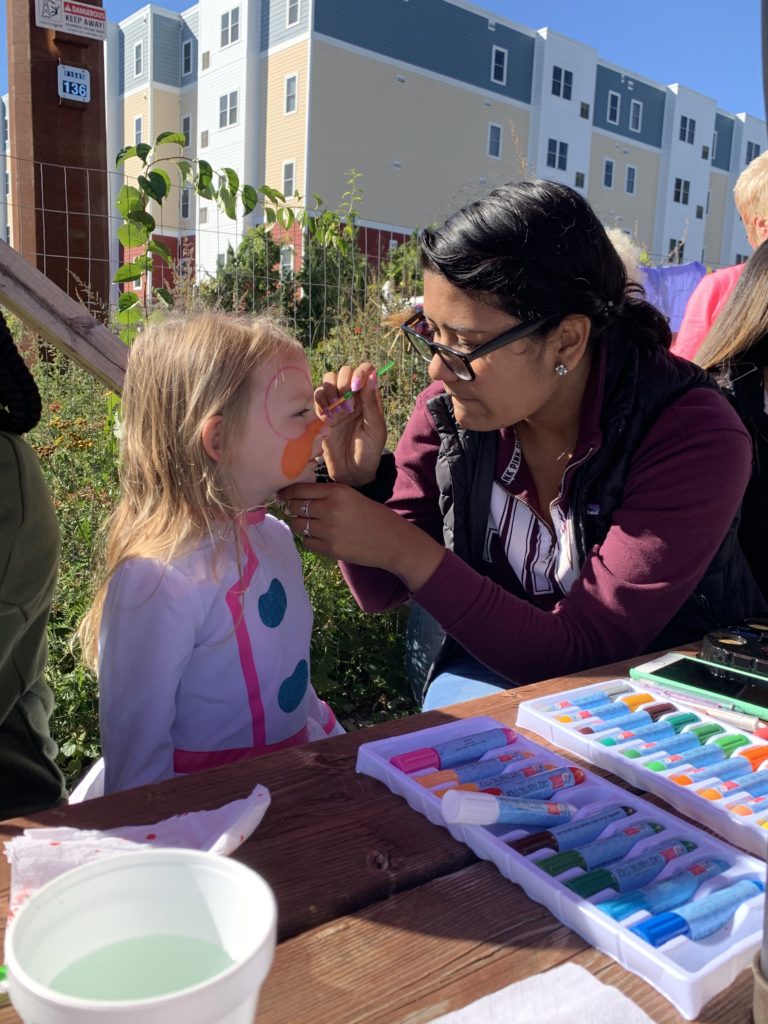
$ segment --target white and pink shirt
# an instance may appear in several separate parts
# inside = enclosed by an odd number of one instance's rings
[[[210,539],[167,565],[154,559],[131,559],[120,566],[110,581],[102,618],[99,643],[100,728],[106,770],[105,793],[109,793],[224,764],[343,732],[327,704],[319,699],[310,681],[311,606],[303,583],[301,561],[288,527],[258,509],[239,528],[240,555],[233,540]]]

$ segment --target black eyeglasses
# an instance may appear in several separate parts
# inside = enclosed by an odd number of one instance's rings
[[[421,312],[417,312],[400,327],[414,351],[427,362],[431,362],[435,352],[444,364],[459,379],[472,382],[476,375],[470,364],[477,359],[536,332],[545,326],[556,321],[557,317],[549,316],[530,321],[526,321],[481,345],[470,354],[466,355],[433,341],[435,332]]]

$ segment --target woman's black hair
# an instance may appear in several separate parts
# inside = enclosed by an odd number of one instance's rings
[[[30,430],[39,422],[42,408],[40,395],[34,379],[17,348],[1,310],[0,313],[0,429],[12,433],[21,434]]]
[[[440,274],[460,289],[479,293],[488,303],[522,320],[583,314],[590,318],[595,334],[621,322],[624,335],[636,342],[670,347],[671,337],[666,318],[642,298],[642,286],[628,282],[625,266],[589,204],[577,191],[552,181],[542,180],[505,184],[453,214],[441,228],[423,230],[420,239],[423,269]]]

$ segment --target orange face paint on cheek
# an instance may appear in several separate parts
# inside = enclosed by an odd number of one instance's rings
[[[303,435],[299,438],[290,440],[286,443],[281,462],[281,470],[288,479],[294,479],[302,473],[311,456],[314,439],[325,424],[321,419],[315,419],[307,428]]]

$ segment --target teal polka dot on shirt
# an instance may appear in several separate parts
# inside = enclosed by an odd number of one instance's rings
[[[261,595],[258,600],[259,614],[264,625],[270,628],[276,628],[282,621],[285,615],[287,607],[287,597],[284,587],[277,578],[273,578],[266,592]]]
[[[287,713],[293,712],[300,704],[308,688],[308,664],[305,659],[301,659],[292,673],[280,685],[278,693],[278,702],[280,709]]]

